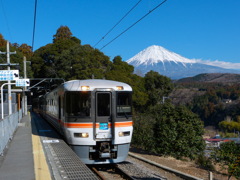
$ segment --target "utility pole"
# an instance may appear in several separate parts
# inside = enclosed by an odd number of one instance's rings
[[[27,115],[27,97],[25,93],[26,93],[27,89],[26,85],[24,88],[23,97],[23,105],[24,103],[23,107],[24,115]],[[30,61],[26,61],[26,57],[24,55],[24,62],[23,60],[24,68],[24,79],[27,79],[27,75],[26,64],[26,62],[32,63]]]
[[[8,70],[10,70],[10,66],[13,65],[18,65],[16,64],[11,64],[10,61],[10,55],[12,54],[16,54],[16,50],[15,52],[10,52],[9,47],[9,41],[7,41],[7,52],[1,52],[0,50],[0,54],[6,54],[7,56],[7,64],[0,64],[1,65],[6,65],[8,66]],[[12,114],[12,103],[11,88],[11,84],[10,86],[11,81],[9,79],[8,82],[8,101],[9,111],[9,115]]]

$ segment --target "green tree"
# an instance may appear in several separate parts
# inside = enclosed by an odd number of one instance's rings
[[[72,63],[73,75],[72,79],[88,79],[93,77],[96,78],[100,79],[104,78],[106,73],[110,68],[111,62],[108,57],[98,50],[93,48],[89,45],[85,45],[77,48],[73,48],[69,51],[71,51],[73,55],[72,57],[74,57],[71,62]]]
[[[60,29],[59,27],[56,33],[53,37],[53,41],[54,43],[60,40],[65,40],[70,39],[72,38],[72,34],[70,30],[67,26],[60,26]]]
[[[128,74],[126,75],[133,74],[134,70],[134,68],[131,64],[130,66],[127,62],[122,61],[122,58],[119,56],[115,56],[117,57],[114,57],[113,61],[113,65],[112,70],[119,71],[123,73],[124,73]]]
[[[240,131],[240,124],[239,122],[231,121],[232,122],[225,121],[221,121],[219,124],[219,126],[223,131],[228,132]]]
[[[0,32],[0,47],[4,47],[2,46],[6,47],[7,42],[4,38],[2,34]]]
[[[23,46],[27,47],[31,47],[26,44],[23,45],[19,47],[16,43],[10,43],[9,49],[10,47],[10,52],[12,52],[16,51],[16,54],[12,54],[10,57],[11,59],[11,63],[13,63],[20,64],[11,68],[12,69],[19,69],[19,73],[22,78],[23,76],[23,57],[25,54],[22,50]],[[1,34],[0,35],[0,51],[5,52],[6,52],[6,46],[7,42]],[[1,54],[0,57],[0,63],[6,64],[7,63],[7,59],[5,54]],[[31,66],[28,65],[27,68],[27,77],[33,77],[33,73],[31,69]],[[6,70],[7,68],[7,66],[1,66],[1,69]],[[31,50],[28,49],[30,51],[28,51],[30,54]]]
[[[167,102],[167,103],[152,106],[148,109],[148,113],[137,114],[134,119],[134,128],[133,145],[158,154],[172,156],[177,158],[188,157],[192,159],[197,158],[199,154],[203,153],[205,147],[205,143],[202,137],[204,132],[203,125],[200,119],[193,113],[185,107],[181,106],[175,107],[171,103]]]
[[[133,116],[134,127],[134,131],[132,140],[131,144],[134,146],[150,152],[154,152],[153,150],[155,144],[153,136],[154,136],[153,124],[155,124],[155,120],[150,114],[146,113],[135,113]]]
[[[116,56],[115,58],[114,56],[113,62],[110,69],[106,74],[106,78],[109,79],[124,82],[130,84],[131,84],[131,78],[134,68],[126,62],[122,61],[122,58],[120,56]]]
[[[238,145],[234,142],[227,142],[221,144],[219,149],[215,149],[214,154],[213,152],[211,157],[217,162],[221,164],[223,168],[227,167],[229,174],[229,176],[235,176],[236,178],[240,178],[240,163],[239,165],[240,159],[240,146]]]
[[[144,78],[145,82],[145,88],[149,97],[149,100],[148,104],[150,105],[154,105],[158,104],[162,102],[164,96],[168,96],[170,92],[171,92],[173,88],[173,84],[171,83],[171,79],[165,76],[160,75],[158,72],[151,71],[147,73]]]
[[[133,74],[134,71],[134,67],[126,62],[122,61],[122,59],[120,56],[116,56],[113,60],[113,62],[109,71],[108,71],[105,76],[107,80],[108,79],[124,82],[130,85],[133,89],[133,103],[134,107],[138,109],[138,111],[141,111],[146,103],[148,99],[148,95],[146,93],[144,85],[144,79],[141,77],[135,74]]]
[[[53,44],[49,44],[43,47],[36,51],[32,59],[34,60],[33,66],[36,77],[43,77],[64,78],[65,80],[78,79],[88,79],[93,77],[98,78],[104,78],[105,73],[110,69],[110,65],[111,63],[108,57],[98,50],[93,48],[89,45],[81,45],[70,39],[66,40],[59,40]]]
[[[18,47],[18,50],[23,53],[23,54],[27,59],[28,61],[33,55],[33,53],[31,47],[32,49],[32,47],[26,44],[22,44],[22,45]]]
[[[70,68],[62,65],[64,65],[68,64],[69,59],[66,55],[64,59],[60,57],[63,54],[61,53],[68,54],[63,51],[66,51],[72,48],[77,46],[80,47],[80,40],[74,37],[72,37],[72,34],[70,30],[67,26],[61,26],[57,31],[57,33],[53,36],[54,38],[53,43],[42,47],[35,51],[34,55],[31,59],[32,63],[32,67],[34,71],[35,75],[35,77],[46,77],[59,78],[63,78],[65,77],[60,77],[59,74],[58,70],[60,69],[62,71],[66,71]],[[64,73],[60,72],[60,76]]]
[[[188,157],[192,159],[196,158],[199,153],[203,152],[204,148],[205,148],[205,144],[202,138],[203,133],[204,133],[203,129],[203,125],[197,115],[188,110],[186,107],[182,106],[175,107],[169,103],[164,103],[166,104],[155,106],[152,110],[152,115],[157,118],[154,127],[155,151],[160,154],[169,155],[179,158],[184,157]]]
[[[148,95],[145,89],[144,84],[144,79],[141,77],[135,74],[134,74],[131,76],[132,82],[130,85],[131,85],[133,89],[133,104],[135,108],[138,112],[145,112],[146,110],[146,106],[148,99]]]

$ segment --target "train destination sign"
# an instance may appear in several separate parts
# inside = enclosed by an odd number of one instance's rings
[[[19,70],[0,70],[0,81],[8,81],[15,80],[19,79]]]
[[[19,88],[19,86],[23,87],[30,86],[30,80],[28,79],[20,79],[16,80],[16,86],[18,86]]]

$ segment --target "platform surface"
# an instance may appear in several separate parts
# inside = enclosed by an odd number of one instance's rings
[[[29,113],[28,115],[23,117],[12,139],[5,150],[4,155],[0,157],[0,180],[47,180],[54,179],[58,180],[65,179],[69,180],[86,179],[98,179],[96,175],[91,171],[87,167],[78,157],[72,150],[62,139],[51,126],[36,113]]]
[[[5,150],[4,154],[1,158],[0,165],[0,180],[11,180],[30,179],[34,180],[35,178],[34,169],[34,165],[32,151],[32,133],[31,122],[29,116],[24,116],[21,121],[18,128],[14,135],[12,140],[8,145],[7,149]]]

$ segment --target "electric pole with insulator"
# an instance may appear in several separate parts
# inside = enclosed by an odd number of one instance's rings
[[[16,50],[15,52],[10,52],[9,47],[9,41],[7,41],[7,51],[5,52],[1,52],[0,50],[0,54],[6,54],[7,56],[7,64],[0,64],[1,67],[1,65],[4,66],[8,66],[8,70],[10,70],[10,66],[19,65],[17,64],[11,64],[10,61],[10,55],[15,54],[16,54]],[[9,115],[12,114],[12,103],[11,88],[11,84],[10,86],[11,80],[8,80],[8,101],[9,111]]]

